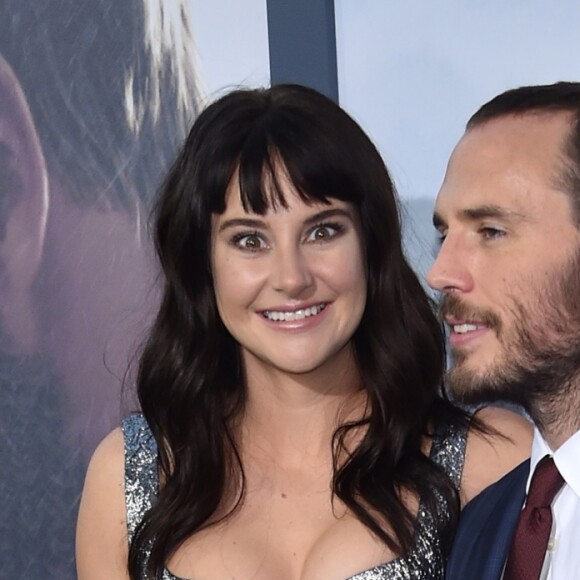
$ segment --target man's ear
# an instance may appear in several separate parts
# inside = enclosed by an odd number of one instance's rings
[[[37,339],[36,309],[32,299],[32,285],[42,257],[48,211],[48,175],[43,151],[25,94],[16,75],[0,54],[0,330],[0,335],[7,338],[11,348],[25,354],[34,352]]]

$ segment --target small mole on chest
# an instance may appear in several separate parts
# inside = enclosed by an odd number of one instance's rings
[[[287,496],[285,493],[281,493],[281,498],[285,499]]]

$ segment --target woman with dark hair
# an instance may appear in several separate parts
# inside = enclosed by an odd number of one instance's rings
[[[358,125],[332,101],[310,89],[285,84],[266,90],[239,90],[222,97],[199,116],[164,185],[156,211],[155,237],[165,281],[163,301],[141,358],[137,385],[142,414],[131,416],[101,444],[91,462],[82,501],[77,536],[78,571],[80,580],[128,578],[298,580],[319,579],[440,578],[460,505],[523,459],[530,429],[508,411],[486,410],[467,445],[468,455],[463,469],[469,419],[439,395],[444,363],[443,334],[424,291],[403,255],[395,189],[379,153]]]

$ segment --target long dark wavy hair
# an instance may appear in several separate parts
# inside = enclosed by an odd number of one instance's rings
[[[429,299],[403,254],[397,201],[393,184],[379,152],[358,125],[335,103],[313,90],[295,85],[281,85],[261,90],[236,90],[213,103],[199,115],[163,186],[155,215],[155,240],[165,279],[163,301],[139,363],[138,392],[141,408],[158,444],[162,486],[157,500],[142,521],[130,546],[129,565],[131,579],[141,578],[144,562],[143,548],[152,548],[146,571],[149,578],[160,578],[166,561],[185,539],[216,521],[216,514],[234,485],[237,499],[222,520],[244,501],[244,472],[231,424],[244,408],[246,389],[239,346],[220,321],[214,293],[211,263],[211,216],[225,211],[225,192],[236,175],[245,209],[261,214],[286,201],[276,183],[275,169],[282,163],[295,189],[305,202],[334,198],[355,204],[360,216],[368,279],[366,307],[360,324],[352,340],[357,364],[368,396],[369,409],[366,418],[340,426],[333,437],[334,469],[331,491],[388,547],[402,554],[412,546],[417,517],[400,501],[400,489],[412,490],[429,508],[435,510],[437,490],[448,501],[453,523],[458,508],[457,493],[449,479],[420,450],[428,424],[435,416],[454,412],[439,396],[445,358],[443,333]],[[363,438],[342,460],[344,438],[350,430],[362,428]]]

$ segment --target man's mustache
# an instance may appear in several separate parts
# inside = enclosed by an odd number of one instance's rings
[[[439,305],[439,312],[441,317],[445,319],[450,318],[463,321],[471,321],[485,324],[499,333],[501,326],[501,320],[499,316],[491,310],[487,309],[478,308],[468,304],[457,296],[453,294],[445,294],[442,298]]]

